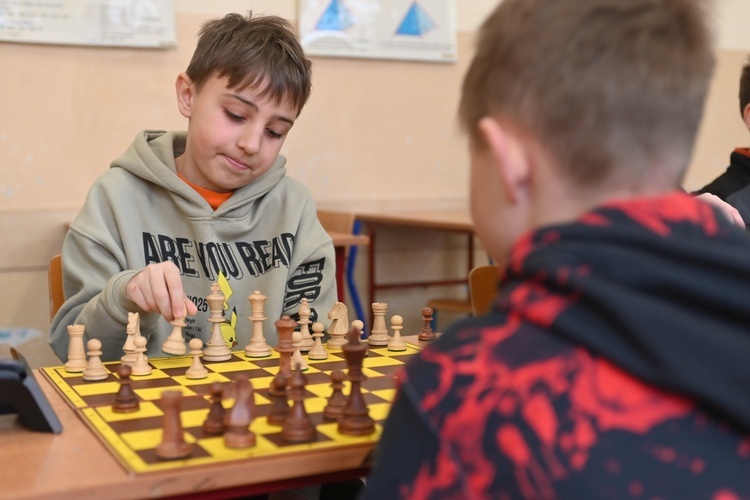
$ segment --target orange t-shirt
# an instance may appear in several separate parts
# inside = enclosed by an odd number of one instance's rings
[[[204,198],[214,210],[215,210],[232,195],[232,192],[225,193],[221,193],[209,190],[199,186],[189,181],[179,173],[178,174],[179,178],[183,180]]]

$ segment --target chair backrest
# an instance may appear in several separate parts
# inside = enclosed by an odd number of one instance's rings
[[[469,276],[469,280],[470,298],[472,307],[472,311],[475,316],[487,312],[490,308],[494,299],[498,292],[498,283],[500,270],[499,266],[490,264],[490,265],[479,266],[471,270]]]
[[[64,302],[61,255],[55,255],[49,263],[48,272],[49,299],[50,311],[50,320],[52,320],[63,303]]]
[[[329,232],[349,233],[353,232],[356,215],[354,212],[348,213],[323,210],[318,210],[317,215],[324,229]]]

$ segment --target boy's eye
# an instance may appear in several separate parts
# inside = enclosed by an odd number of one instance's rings
[[[266,129],[267,132],[269,136],[273,137],[271,138],[279,139],[283,137],[283,134],[280,134],[270,129]]]
[[[244,117],[235,114],[226,109],[224,109],[224,111],[226,115],[230,120],[240,122],[240,121],[244,121]]]

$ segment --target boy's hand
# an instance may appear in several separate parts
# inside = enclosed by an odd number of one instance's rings
[[[197,306],[185,296],[181,280],[181,276],[177,267],[170,261],[154,264],[150,264],[132,278],[125,287],[128,299],[146,312],[157,312],[169,321],[187,316],[191,316],[197,314]]]
[[[717,196],[709,193],[704,193],[696,197],[708,203],[721,210],[728,219],[736,225],[745,229],[745,223],[737,209],[731,205],[727,203]]]

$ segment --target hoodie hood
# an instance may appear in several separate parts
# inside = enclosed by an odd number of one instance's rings
[[[544,228],[527,235],[516,243],[500,286],[502,291],[495,308],[579,344],[610,360],[635,376],[658,387],[692,397],[709,411],[713,411],[750,430],[750,400],[747,396],[750,378],[747,362],[750,357],[750,240],[743,230],[734,227],[710,206],[683,193],[674,193],[663,197],[631,200],[607,205],[585,215],[572,224]]]
[[[187,133],[146,130],[137,134],[133,142],[125,152],[111,163],[110,168],[120,168],[144,180],[167,190],[182,207],[188,216],[206,216],[206,210],[213,212],[207,202],[193,189],[178,177],[174,158],[184,153]],[[271,190],[286,174],[286,158],[278,156],[270,170],[253,182],[235,191],[229,199],[216,210],[216,215],[220,216],[248,205]]]

